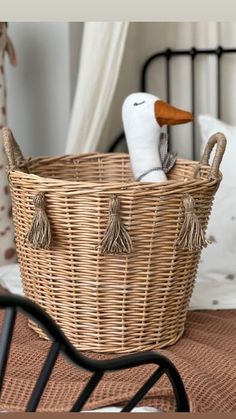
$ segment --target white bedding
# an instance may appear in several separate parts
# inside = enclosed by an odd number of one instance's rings
[[[121,411],[121,407],[113,406],[110,406],[106,407],[98,409],[87,411],[84,412],[90,412],[88,413],[95,412],[108,412],[106,413],[115,412],[119,412]],[[143,407],[135,407],[132,411],[132,413],[150,412],[151,413],[158,412],[162,412],[154,408],[150,407],[145,407],[145,406]]]

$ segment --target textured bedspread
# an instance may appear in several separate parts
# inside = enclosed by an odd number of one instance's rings
[[[229,412],[236,411],[236,310],[222,311],[208,311],[190,312],[188,316],[185,334],[177,344],[160,351],[172,360],[180,372],[184,381],[191,405],[191,410],[197,412]],[[0,402],[0,411],[18,411],[23,410],[29,393],[33,386],[49,346],[49,342],[42,340],[28,327],[26,318],[22,315],[18,316],[5,383]],[[40,411],[65,411],[69,410],[90,375],[85,372],[78,370],[61,357],[57,362],[41,403],[39,407]],[[123,405],[148,377],[155,367],[151,366],[143,366],[131,371],[113,373],[106,376],[95,391],[85,409],[94,409],[100,407],[119,404]],[[174,402],[173,395],[167,380],[163,378],[148,394],[142,405],[159,408],[163,411],[169,411],[174,410]],[[107,358],[107,355],[86,354],[90,356],[101,359]]]

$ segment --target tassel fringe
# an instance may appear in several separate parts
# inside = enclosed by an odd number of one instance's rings
[[[120,218],[120,203],[118,198],[115,194],[110,198],[109,211],[109,215],[108,224],[103,238],[100,244],[100,250],[102,254],[130,253],[132,250],[132,243],[131,239],[122,222]]]
[[[177,243],[182,249],[187,249],[190,251],[199,250],[203,247],[207,246],[209,242],[206,240],[204,231],[203,230],[198,217],[195,211],[195,203],[193,197],[190,195],[186,195],[183,200],[183,205],[185,212],[185,214],[182,227],[180,231]]]
[[[33,248],[38,249],[49,249],[51,242],[51,230],[50,225],[45,209],[45,197],[44,193],[40,192],[34,198],[35,213],[32,222],[31,227],[28,233],[26,238]]]

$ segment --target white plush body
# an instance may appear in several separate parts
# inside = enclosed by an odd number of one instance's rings
[[[156,119],[154,109],[154,104],[159,98],[153,95],[145,93],[135,93],[128,96],[124,102],[122,109],[122,118],[133,172],[135,179],[152,169],[158,167],[162,168],[159,152],[159,143],[161,128]],[[145,182],[161,182],[167,180],[167,178],[163,170],[159,170],[157,171],[153,171],[144,176],[140,181]]]

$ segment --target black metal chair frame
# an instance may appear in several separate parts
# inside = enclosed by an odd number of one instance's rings
[[[122,410],[122,412],[130,412],[140,401],[157,381],[166,373],[172,386],[176,402],[176,412],[189,412],[189,404],[184,385],[177,369],[169,359],[158,353],[150,351],[118,357],[114,359],[104,360],[92,360],[83,355],[74,348],[55,322],[48,314],[37,305],[30,300],[23,297],[12,295],[0,295],[0,309],[5,310],[5,314],[2,327],[0,345],[0,393],[2,391],[9,353],[17,314],[17,312],[21,312],[38,324],[48,335],[52,343],[44,363],[26,407],[26,412],[35,412],[37,408],[43,393],[59,354],[63,354],[69,361],[78,367],[87,370],[93,374],[78,397],[71,409],[71,412],[80,412],[85,404],[105,373],[117,371],[148,364],[154,364],[158,366],[155,371],[131,399]]]
[[[190,87],[191,103],[191,110],[194,115],[195,113],[196,89],[195,80],[196,82],[196,58],[199,56],[216,56],[217,76],[216,92],[217,104],[217,117],[221,118],[221,105],[222,85],[221,80],[222,58],[224,55],[236,53],[236,48],[224,48],[220,46],[214,49],[198,49],[194,47],[187,49],[176,50],[168,48],[163,51],[155,53],[146,59],[141,69],[140,80],[140,92],[148,92],[148,74],[152,64],[156,61],[163,59],[165,60],[166,72],[166,76],[165,85],[167,102],[171,102],[171,79],[170,74],[171,64],[174,57],[189,57],[191,61],[191,83]],[[195,161],[196,158],[196,125],[194,121],[192,124],[192,156]],[[111,143],[108,152],[114,152],[117,146],[125,137],[124,132],[121,132]],[[171,146],[171,128],[167,127],[170,148]]]

